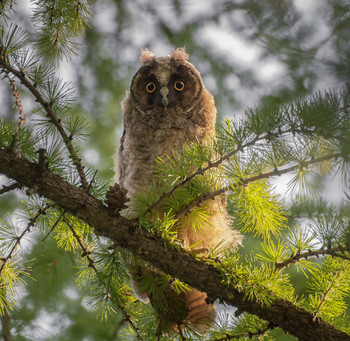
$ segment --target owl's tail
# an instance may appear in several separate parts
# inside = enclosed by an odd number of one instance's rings
[[[199,291],[193,288],[190,292],[186,293],[186,304],[188,311],[188,316],[186,319],[189,323],[193,327],[198,330],[205,330],[211,327],[215,320],[215,305],[206,303],[207,294]]]
[[[203,331],[210,328],[215,320],[215,305],[206,303],[207,294],[191,287],[187,292],[180,292],[169,282],[169,278],[161,272],[154,268],[147,266],[143,263],[138,263],[135,258],[133,262],[128,262],[128,270],[131,278],[135,293],[139,299],[146,303],[150,301],[158,316],[159,320],[158,327],[159,331],[166,333],[170,332],[174,332],[180,328],[182,329],[188,325],[190,327],[200,331]]]
[[[186,325],[199,331],[203,331],[210,328],[213,324],[215,320],[215,305],[206,303],[207,294],[196,289],[191,288],[188,292],[179,294],[169,288],[168,291],[161,307],[151,301],[159,314],[159,329],[165,332],[170,332],[175,331],[179,328],[184,328]]]

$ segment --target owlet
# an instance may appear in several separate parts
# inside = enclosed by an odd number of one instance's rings
[[[130,91],[122,103],[122,109],[124,128],[117,157],[115,182],[125,189],[131,199],[138,193],[146,190],[155,179],[154,171],[157,157],[164,159],[168,156],[181,153],[186,143],[195,142],[205,144],[214,139],[216,119],[216,109],[213,97],[205,87],[200,74],[192,64],[187,61],[189,56],[184,49],[175,49],[170,56],[157,58],[148,50],[143,51],[140,58],[142,64],[132,79]],[[186,323],[199,330],[207,328],[215,319],[215,305],[206,303],[206,294],[192,288],[188,291],[179,293],[171,285],[165,286],[161,272],[140,260],[133,258],[127,262],[135,291],[139,298],[150,301],[159,317],[159,328],[164,331],[174,330],[175,327]],[[225,200],[221,198],[217,200],[212,200],[208,205],[209,215],[207,228],[199,230],[183,224],[178,231],[178,239],[182,241],[184,246],[195,245],[200,250],[208,250],[225,240],[234,247],[241,243],[242,235],[230,228],[225,206]],[[153,276],[155,283],[159,283],[159,290],[147,290],[144,279]]]

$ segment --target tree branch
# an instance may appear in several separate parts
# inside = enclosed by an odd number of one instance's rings
[[[240,179],[237,183],[228,185],[224,187],[208,193],[199,196],[180,211],[176,213],[176,218],[179,218],[191,212],[192,209],[199,206],[204,202],[208,200],[214,199],[216,197],[236,188],[248,185],[249,183],[264,179],[267,179],[276,176],[280,176],[284,174],[287,174],[299,168],[301,169],[306,166],[339,157],[341,156],[341,153],[333,153],[325,156],[304,161],[286,168],[280,169],[276,168],[272,171],[256,175],[249,178],[244,179]]]
[[[21,151],[19,145],[18,146],[19,135],[22,128],[23,123],[25,122],[25,118],[23,114],[23,108],[21,102],[20,96],[16,85],[13,79],[9,76],[9,72],[5,70],[5,76],[8,80],[13,93],[13,97],[15,98],[17,109],[18,107],[19,113],[19,121],[17,127],[16,132],[13,136],[13,146],[19,156],[21,156]]]
[[[163,193],[157,200],[150,204],[144,215],[150,212],[162,202],[166,198],[170,197],[176,190],[192,180],[196,177],[203,174],[208,171],[212,169],[217,168],[221,165],[226,161],[230,159],[239,152],[249,147],[254,146],[257,142],[261,141],[266,140],[270,141],[272,139],[283,136],[285,134],[294,133],[313,133],[313,130],[302,129],[298,129],[294,127],[285,130],[281,130],[273,133],[271,132],[265,134],[261,136],[256,135],[254,138],[247,142],[239,145],[232,151],[222,156],[215,161],[211,162],[208,162],[207,166],[198,169],[193,173],[185,178],[181,181],[175,185],[168,191]]]
[[[81,257],[85,257],[88,261],[88,267],[91,267],[94,271],[97,276],[99,275],[99,272],[92,257],[90,256],[91,252],[88,248],[84,243],[82,239],[79,235],[75,230],[72,223],[65,216],[64,215],[63,220],[68,227],[71,231],[79,246],[83,252],[81,256]],[[142,339],[139,330],[135,324],[132,320],[130,315],[126,310],[124,307],[119,304],[118,303],[118,307],[122,313],[123,317],[122,322],[128,322],[135,333],[137,338],[142,341]]]
[[[43,108],[53,124],[61,136],[69,152],[70,157],[79,174],[81,182],[83,188],[87,188],[88,184],[84,170],[81,161],[76,152],[73,146],[72,141],[72,136],[68,136],[61,123],[61,120],[57,118],[56,114],[52,108],[52,103],[48,103],[41,94],[34,84],[27,78],[23,72],[12,67],[6,60],[6,56],[4,54],[3,47],[0,43],[0,64],[5,72],[9,72],[19,79],[24,86],[32,93],[36,100]]]
[[[198,289],[206,292],[211,300],[219,299],[244,311],[256,315],[265,320],[270,322],[302,340],[315,340],[319,341],[344,340],[350,341],[350,336],[338,330],[318,317],[286,300],[275,296],[270,306],[263,305],[251,299],[231,285],[224,283],[222,275],[213,266],[205,264],[193,258],[186,251],[178,251],[169,247],[165,247],[163,241],[141,232],[138,228],[138,223],[135,219],[130,221],[120,216],[114,217],[109,214],[106,206],[87,192],[72,185],[50,171],[41,171],[37,164],[19,158],[11,151],[0,149],[0,172],[28,187],[36,186],[38,194],[45,197],[59,205],[68,212],[78,217],[94,228],[96,232],[109,238],[116,244],[131,251],[165,272]]]
[[[221,338],[217,338],[213,341],[227,341],[234,340],[242,338],[247,338],[251,339],[255,336],[260,337],[267,333],[269,331],[276,327],[272,324],[268,324],[264,329],[259,329],[255,332],[251,332],[243,334],[236,335],[232,335],[228,334],[224,337]]]
[[[332,248],[328,249],[311,250],[302,253],[300,252],[293,254],[287,259],[283,261],[275,263],[275,268],[280,271],[292,264],[298,262],[305,257],[306,261],[308,258],[313,256],[318,257],[321,255],[327,255],[327,254],[332,256],[337,257],[348,260],[350,260],[350,256],[343,255],[338,253],[343,253],[346,251],[350,251],[346,249],[346,248],[342,246]]]
[[[335,277],[332,281],[327,289],[323,295],[323,296],[315,312],[314,311],[315,316],[318,316],[321,308],[322,306],[326,301],[328,296],[334,287],[339,278],[341,274],[341,272],[337,272],[336,276]]]
[[[21,185],[17,183],[15,183],[8,185],[4,185],[0,190],[0,195],[11,191],[17,189],[21,188]]]
[[[2,272],[5,269],[6,265],[10,259],[12,259],[16,249],[20,244],[22,239],[23,239],[24,235],[30,231],[31,227],[33,227],[36,222],[39,218],[41,216],[45,214],[47,210],[53,206],[53,204],[49,203],[44,208],[39,210],[33,218],[31,218],[26,227],[19,236],[16,237],[16,241],[8,253],[6,257],[1,259],[2,265],[1,263],[0,270],[0,277]]]

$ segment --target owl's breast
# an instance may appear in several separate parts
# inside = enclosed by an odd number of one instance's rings
[[[124,138],[119,150],[119,178],[117,182],[128,190],[130,198],[136,193],[148,188],[154,178],[154,170],[156,163],[156,159],[159,157],[163,159],[168,155],[171,156],[175,153],[181,153],[185,144],[189,141],[186,129],[159,129],[149,128],[147,132],[143,131],[138,131],[139,127],[135,126],[129,130],[126,130]]]
[[[136,138],[142,139],[151,143],[169,143],[169,139],[174,138],[174,142],[178,145],[177,142],[184,143],[187,141],[193,141],[197,140],[202,141],[207,135],[211,135],[215,129],[216,110],[212,113],[203,109],[201,105],[198,105],[187,111],[180,106],[175,106],[167,109],[155,108],[145,113],[133,116],[128,127],[132,135]]]
[[[174,154],[182,153],[184,147],[187,143],[199,141],[204,142],[208,137],[213,135],[215,128],[216,108],[209,106],[205,107],[201,104],[187,111],[177,106],[166,109],[156,109],[146,112],[141,112],[134,106],[129,96],[124,103],[124,119],[125,133],[119,151],[119,178],[117,181],[128,190],[130,196],[148,187],[154,178],[154,168],[158,157],[163,159]]]

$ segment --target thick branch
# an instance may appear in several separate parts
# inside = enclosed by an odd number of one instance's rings
[[[163,271],[200,290],[205,291],[212,300],[219,299],[242,310],[255,315],[270,322],[302,340],[315,340],[319,341],[344,340],[350,341],[350,336],[338,330],[319,318],[315,318],[313,314],[296,306],[292,303],[277,297],[270,306],[265,306],[250,299],[230,285],[223,283],[221,274],[212,266],[207,265],[195,259],[185,252],[165,247],[163,242],[142,233],[138,228],[137,221],[129,221],[122,217],[113,217],[109,215],[107,207],[101,202],[85,191],[71,185],[47,169],[44,173],[38,165],[17,157],[13,152],[0,149],[0,172],[26,186],[37,189],[37,193],[55,202],[68,212],[78,217],[95,228],[96,232],[109,238],[118,245],[127,249],[156,266]]]

